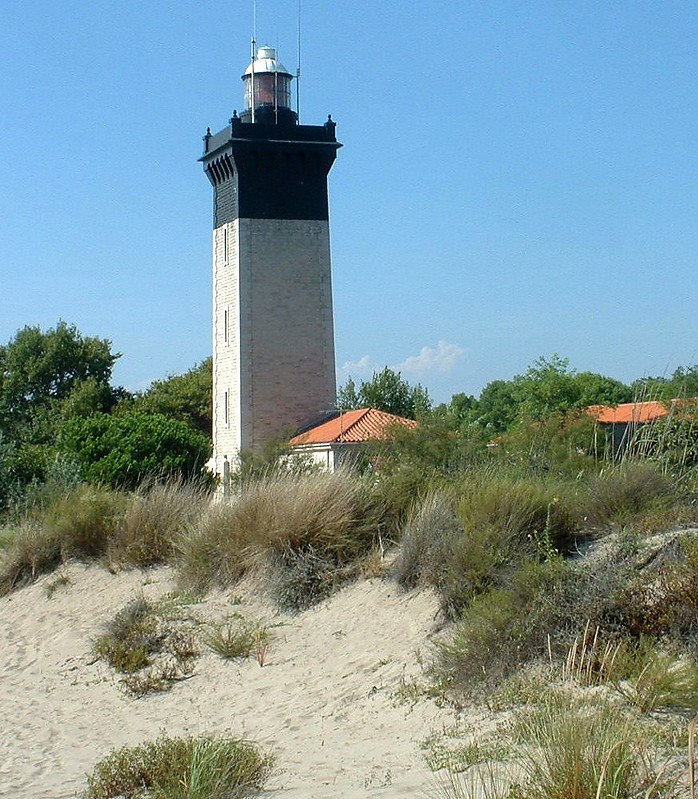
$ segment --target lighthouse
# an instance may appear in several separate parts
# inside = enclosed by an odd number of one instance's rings
[[[279,61],[274,47],[260,47],[243,75],[245,109],[238,115],[235,111],[227,127],[213,135],[209,129],[204,137],[203,168],[213,187],[213,470],[221,476],[236,466],[241,451],[259,452],[268,442],[293,433],[325,417],[335,403],[336,389],[327,178],[338,151],[334,122],[330,118],[322,125],[301,125],[291,105],[291,74]]]

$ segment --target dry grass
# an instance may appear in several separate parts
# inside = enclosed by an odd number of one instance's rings
[[[40,575],[53,570],[70,559],[103,559],[113,568],[118,565],[147,566],[170,558],[175,542],[202,512],[209,499],[203,490],[180,482],[168,484],[151,484],[131,494],[82,484],[68,490],[41,493],[36,504],[26,508],[23,516],[13,529],[12,536],[0,551],[0,595],[32,582]]]
[[[463,529],[456,516],[452,498],[443,491],[431,491],[414,509],[407,520],[401,539],[399,552],[393,566],[392,573],[399,584],[406,588],[414,588],[421,585],[441,586],[457,543],[464,535]]]
[[[187,590],[201,593],[213,586],[227,587],[235,583],[249,568],[269,568],[272,573],[273,594],[283,606],[299,608],[325,595],[324,586],[335,585],[340,578],[346,579],[348,564],[355,564],[352,573],[356,573],[358,560],[369,553],[380,531],[381,515],[380,508],[366,483],[354,475],[339,472],[332,474],[270,476],[245,485],[240,495],[209,509],[198,526],[180,541],[178,563],[180,584]],[[289,581],[294,590],[287,590]]]
[[[82,485],[57,497],[51,504],[31,510],[21,522],[10,545],[0,556],[0,595],[33,581],[42,574],[51,571],[70,558],[96,558],[105,553],[118,525],[126,500],[125,496],[117,492]]]
[[[108,555],[111,560],[137,566],[144,567],[169,560],[174,550],[176,540],[198,520],[210,502],[210,494],[199,485],[177,481],[166,483],[149,483],[129,495],[122,515],[110,541]]]

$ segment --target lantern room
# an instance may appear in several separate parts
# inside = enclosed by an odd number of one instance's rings
[[[243,122],[259,122],[275,124],[282,122],[295,122],[298,116],[291,110],[291,81],[293,77],[278,60],[275,48],[269,47],[262,47],[257,50],[256,58],[249,66],[242,77],[245,87],[245,110],[241,116]]]

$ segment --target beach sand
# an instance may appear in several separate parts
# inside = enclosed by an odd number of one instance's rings
[[[437,600],[430,592],[401,592],[391,580],[376,578],[357,582],[298,616],[276,612],[251,582],[226,593],[217,592],[187,610],[201,619],[221,618],[236,612],[272,625],[273,638],[266,664],[261,668],[255,659],[227,662],[203,646],[192,677],[174,685],[171,691],[134,700],[122,691],[117,674],[91,654],[92,643],[107,620],[139,593],[156,599],[173,590],[172,573],[168,568],[126,571],[114,575],[100,567],[74,563],[60,570],[69,580],[48,596],[55,573],[0,600],[0,721],[0,797],[11,799],[69,799],[85,787],[85,775],[114,748],[143,742],[164,733],[174,735],[224,732],[252,739],[276,756],[276,765],[263,795],[290,799],[434,796],[438,780],[426,767],[420,741],[455,722],[454,712],[425,699],[412,704],[396,697],[402,682],[421,676],[420,655],[428,656],[429,640],[437,628]]]

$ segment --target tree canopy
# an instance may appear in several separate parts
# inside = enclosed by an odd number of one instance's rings
[[[337,405],[340,410],[349,410],[370,407],[407,418],[414,419],[428,411],[431,405],[427,390],[421,385],[412,386],[402,378],[401,373],[386,367],[381,371],[375,372],[370,380],[361,382],[358,392],[351,376],[345,385],[338,390]]]
[[[201,432],[210,437],[212,433],[212,358],[208,357],[199,364],[181,375],[174,375],[162,380],[157,380],[141,395],[134,400],[134,410],[150,413],[158,413],[185,422],[193,429]]]
[[[28,326],[19,331],[8,344],[0,346],[0,429],[11,433],[26,422],[37,409],[54,401],[63,401],[87,381],[103,389],[108,388],[113,366],[120,354],[111,353],[111,341],[81,335],[75,326],[62,321],[44,333],[38,326]],[[110,400],[102,393],[102,402]]]
[[[210,455],[210,441],[205,435],[190,428],[186,423],[160,414],[144,413],[129,413],[121,416],[98,414],[68,421],[61,430],[60,450],[73,459],[88,482],[104,483],[119,487],[134,487],[144,479],[152,477],[160,478],[173,475],[186,479],[198,477]]]

